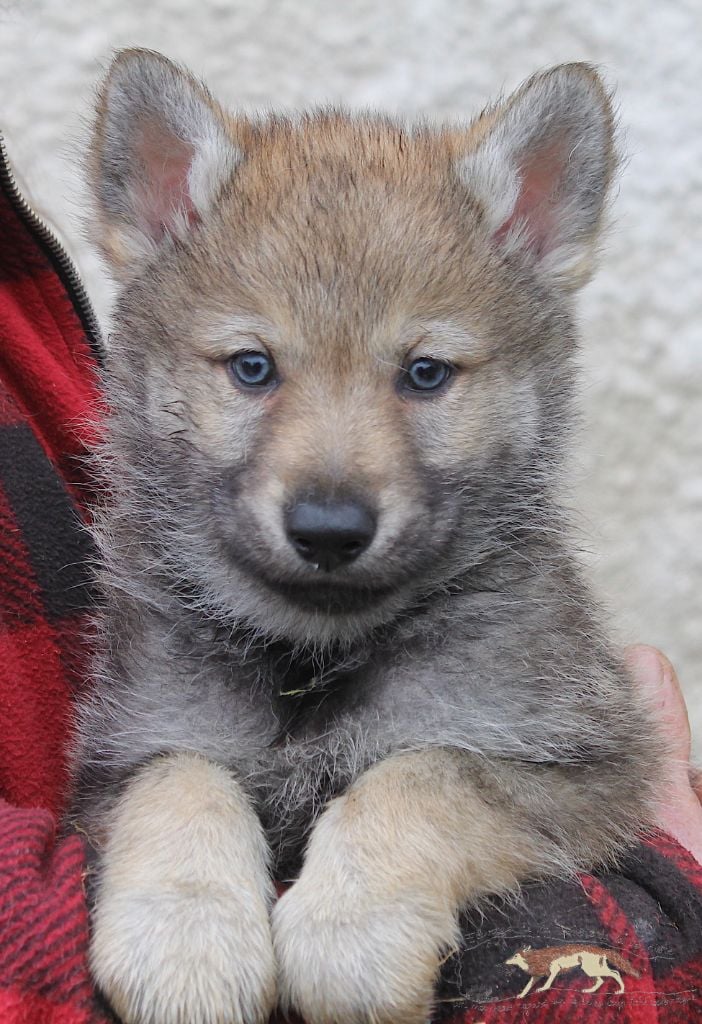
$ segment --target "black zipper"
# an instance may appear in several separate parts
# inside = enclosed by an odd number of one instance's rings
[[[79,318],[98,365],[103,365],[105,352],[100,328],[94,310],[76,266],[57,237],[38,214],[31,207],[21,192],[11,169],[4,139],[0,132],[0,186],[22,220],[33,234],[50,261],[66,290]]]

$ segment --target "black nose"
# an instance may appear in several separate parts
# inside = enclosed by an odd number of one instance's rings
[[[314,564],[327,571],[331,571],[344,564],[352,562],[369,546],[375,533],[376,523],[374,515],[362,504],[350,501],[325,503],[310,501],[304,501],[289,508],[285,517],[287,535],[293,547],[304,560]]]

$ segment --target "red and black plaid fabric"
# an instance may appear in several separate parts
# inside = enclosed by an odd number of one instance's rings
[[[85,684],[82,632],[90,605],[91,544],[80,523],[91,487],[82,459],[92,435],[88,424],[99,402],[95,379],[97,352],[64,266],[15,195],[0,164],[0,416],[0,798],[0,915],[0,1024],[105,1024],[111,1018],[92,992],[87,965],[88,918],[83,893],[84,853],[78,836],[56,842],[55,827],[66,788],[66,749],[70,739],[73,698]],[[527,886],[519,903],[494,904],[463,920],[462,948],[445,963],[437,993],[436,1024],[576,1024],[595,1021],[615,1024],[690,1024],[702,1020],[702,868],[674,840],[661,836],[636,848],[618,872]],[[538,992],[549,976],[541,972],[522,998],[531,976],[522,966],[505,962],[527,947],[544,953],[553,977],[550,989]],[[593,958],[607,971],[595,992],[582,992],[599,981],[583,969]],[[575,966],[558,966],[576,949]],[[623,993],[611,969],[619,971]],[[589,955],[579,964],[577,950]]]
[[[522,901],[505,905],[497,902],[477,916],[463,918],[463,948],[446,964],[439,987],[436,1020],[446,1024],[548,1024],[689,1024],[702,1021],[702,868],[677,842],[662,834],[634,849],[618,872],[582,876],[578,882],[547,882],[525,886]],[[539,975],[527,996],[519,998],[530,978],[521,967],[504,962],[529,945],[533,950],[548,949],[553,960],[572,947],[610,952],[609,965],[618,969],[624,990],[621,994],[615,981],[606,977],[597,992],[583,992],[597,980],[576,967],[558,973],[551,989],[540,993],[537,989],[547,981],[547,972]]]
[[[12,189],[5,166],[0,166],[0,413],[0,981],[0,1023],[5,1024],[95,1024],[104,1018],[97,1009],[86,964],[88,922],[82,886],[84,853],[77,836],[56,846],[54,826],[66,793],[66,753],[71,727],[73,699],[85,678],[82,636],[90,600],[88,566],[92,553],[88,535],[81,527],[80,516],[89,487],[82,461],[89,438],[88,416],[97,408],[94,353],[65,283],[63,270]]]

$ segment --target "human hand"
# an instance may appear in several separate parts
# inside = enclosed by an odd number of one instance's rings
[[[683,693],[675,671],[669,660],[657,649],[647,645],[634,645],[625,652],[626,663],[635,681],[649,697],[664,735],[668,738],[671,759],[670,770],[670,782],[662,800],[658,824],[702,863],[702,780],[694,778],[690,765],[691,739],[690,727]]]

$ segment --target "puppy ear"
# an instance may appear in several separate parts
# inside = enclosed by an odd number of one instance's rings
[[[89,176],[97,207],[98,242],[119,276],[128,276],[135,264],[152,254],[166,235],[182,236],[205,216],[242,157],[229,132],[225,115],[202,84],[158,53],[132,48],[116,55],[100,90],[89,161]]]
[[[459,161],[459,175],[481,203],[493,243],[509,251],[520,250],[526,253],[540,273],[565,290],[577,289],[591,277],[597,240],[616,163],[613,113],[610,98],[595,70],[587,64],[569,64],[535,75],[504,103],[485,112],[470,130],[471,151]]]

